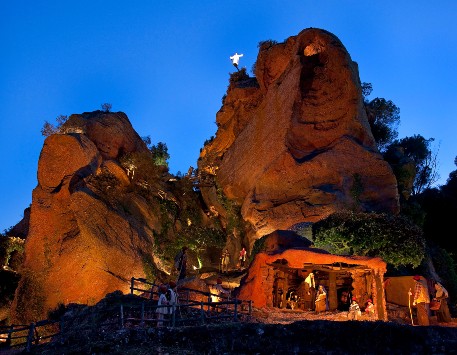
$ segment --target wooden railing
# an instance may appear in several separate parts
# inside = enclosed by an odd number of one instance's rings
[[[59,321],[43,320],[35,323],[31,323],[30,325],[13,325],[6,327],[0,327],[0,339],[3,339],[0,343],[0,350],[2,347],[11,348],[20,347],[24,348],[28,353],[32,346],[50,341],[50,339],[59,335],[60,333],[60,325],[58,325]]]
[[[157,310],[161,308],[167,308],[167,314],[162,321],[164,326],[172,327],[203,324],[225,321],[237,322],[252,314],[252,302],[239,300],[209,292],[205,292],[189,288],[178,288],[178,303],[174,305],[157,306],[158,291],[158,285],[148,282],[144,279],[131,278],[131,295],[137,290],[148,297],[139,304],[130,302],[120,302],[108,309],[96,310],[94,308],[70,318],[62,317],[59,321],[44,320],[26,325],[14,325],[0,327],[0,349],[23,348],[26,352],[30,352],[33,346],[47,342],[54,338],[63,343],[69,333],[76,330],[79,332],[88,331],[92,333],[100,331],[106,326],[119,329],[131,326],[135,327],[158,326]],[[206,302],[194,300],[196,295],[204,296],[207,300]],[[143,283],[146,288],[140,288]]]
[[[142,278],[137,278],[133,277],[131,278],[130,289],[130,293],[135,295],[135,291],[138,291],[143,297],[148,295],[148,297],[146,298],[153,299],[158,299],[159,294],[158,291],[159,285],[147,281],[146,279]],[[147,288],[139,288],[143,286]]]
[[[208,322],[212,319],[218,320],[232,318],[237,322],[239,317],[251,316],[252,312],[252,301],[239,300],[228,296],[194,289],[180,286],[177,290],[177,305],[175,306],[180,315],[188,308],[200,309],[199,319],[203,322]],[[138,286],[138,284],[144,283],[153,289],[158,290],[158,285],[148,282],[145,279],[131,278],[131,294],[136,290],[146,293],[147,290]],[[196,316],[194,315],[188,319],[184,318],[177,320],[174,312],[168,312],[174,315],[164,322],[168,322],[172,327],[176,326],[177,322],[182,323],[196,321]],[[151,319],[142,317],[136,318],[141,324],[152,321]],[[195,298],[202,298],[206,298],[206,302],[196,301]],[[151,295],[150,300],[153,294],[158,297],[158,291],[150,291]],[[172,307],[170,306],[161,306],[164,307]],[[140,314],[145,314],[144,311]]]
[[[132,305],[127,307],[121,304],[120,310],[121,328],[132,326],[137,326],[144,327],[149,324],[156,327],[160,321],[166,326],[173,327],[191,325],[205,324],[223,321],[230,321],[237,322],[247,315],[251,315],[252,307],[252,302],[246,302],[249,306],[244,309],[241,306],[244,302],[233,298],[233,300],[218,302],[202,302],[192,301],[185,304],[167,305],[159,306],[145,301],[140,305]],[[167,313],[162,321],[156,315],[159,308],[167,308]]]

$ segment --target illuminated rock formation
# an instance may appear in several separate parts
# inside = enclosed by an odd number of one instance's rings
[[[239,72],[232,74],[230,84],[222,106],[216,117],[218,129],[214,140],[205,146],[199,158],[199,170],[209,176],[208,181],[201,189],[206,203],[215,207],[222,216],[227,215],[215,191],[221,189],[226,197],[241,206],[241,215],[251,228],[243,242],[252,246],[255,239],[279,229],[286,230],[298,223],[317,221],[340,209],[398,213],[399,201],[396,179],[389,165],[377,150],[368,122],[364,107],[357,64],[352,59],[338,38],[327,31],[316,29],[306,29],[278,45],[268,40],[260,46],[255,72],[256,78],[251,78]]]
[[[109,191],[129,185],[129,179],[122,168],[113,160],[125,153],[147,151],[147,147],[132,127],[124,113],[104,113],[99,112],[71,116],[65,127],[88,133],[53,134],[45,140],[38,164],[38,184],[33,192],[28,236],[25,247],[25,259],[22,269],[22,275],[13,306],[13,319],[27,321],[46,318],[46,312],[61,303],[92,303],[98,301],[108,293],[116,290],[129,291],[129,280],[134,275],[141,277],[145,276],[144,257],[152,252],[154,243],[152,230],[159,221],[151,216],[152,212],[143,199],[135,195],[125,198],[125,205],[142,217],[142,223],[138,224],[135,219],[121,213],[103,199],[100,185],[109,197]],[[114,177],[103,185],[103,176]],[[100,179],[98,185],[94,183],[94,179]]]

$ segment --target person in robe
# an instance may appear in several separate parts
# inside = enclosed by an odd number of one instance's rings
[[[357,299],[354,297],[353,296],[351,304],[349,308],[348,314],[347,316],[349,320],[359,320],[361,317],[361,312],[359,304],[357,303]]]
[[[238,66],[240,58],[243,57],[243,54],[240,54],[236,53],[232,56],[230,56],[230,58],[232,62],[232,63],[236,68],[239,72],[239,70]]]
[[[438,322],[443,322],[447,323],[451,322],[451,317],[449,309],[447,302],[447,299],[449,296],[448,292],[440,283],[436,282],[434,286],[436,292],[435,295],[434,300],[439,300],[440,302],[440,308],[436,311],[436,314]]]
[[[327,292],[324,286],[320,284],[316,293],[315,308],[316,313],[324,312],[324,311],[328,310],[328,305]]]

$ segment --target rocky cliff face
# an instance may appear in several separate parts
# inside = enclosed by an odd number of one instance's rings
[[[122,113],[106,113],[98,111],[79,115],[72,115],[62,128],[63,134],[50,135],[44,142],[38,165],[38,185],[33,192],[28,234],[25,247],[25,260],[21,271],[22,276],[13,305],[13,318],[18,321],[31,321],[46,318],[46,312],[61,303],[93,303],[104,297],[108,293],[117,290],[128,292],[130,277],[167,277],[171,270],[170,257],[166,254],[168,242],[175,239],[184,228],[178,217],[179,212],[188,224],[204,218],[199,205],[192,202],[191,185],[183,181],[171,184],[166,169],[155,166],[150,158],[148,148],[132,127],[126,115]],[[189,209],[194,210],[193,214],[188,214]]]
[[[216,195],[219,188],[228,199],[241,207],[242,218],[249,223],[245,243],[252,245],[255,239],[277,230],[288,229],[300,222],[315,222],[340,209],[353,209],[363,211],[381,211],[397,213],[399,209],[397,183],[391,169],[378,152],[369,126],[362,96],[357,64],[351,60],[350,56],[338,38],[328,32],[317,29],[307,29],[279,44],[268,41],[261,45],[255,71],[256,78],[250,78],[242,72],[232,74],[229,87],[222,106],[216,117],[218,128],[215,139],[204,148],[199,159],[199,170],[209,176],[214,185],[209,184],[201,189],[207,205],[213,206],[222,217],[227,214]]]

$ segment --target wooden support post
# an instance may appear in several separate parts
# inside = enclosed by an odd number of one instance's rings
[[[91,313],[91,324],[92,330],[95,330],[96,326],[95,321],[95,311],[93,307],[92,306]]]
[[[35,329],[35,323],[31,323],[29,327],[29,332],[28,332],[26,348],[26,352],[30,352],[33,341]]]
[[[6,344],[7,347],[10,347],[11,346],[12,334],[14,329],[14,325],[12,324],[10,327],[10,328],[7,339]]]
[[[121,302],[120,309],[120,326],[122,330],[124,327],[124,312],[123,305]]]
[[[59,335],[59,339],[61,344],[64,344],[65,341],[64,336],[64,331],[65,331],[63,318],[61,318],[59,322],[59,326],[60,330]]]
[[[144,318],[144,302],[142,302],[141,305],[141,320],[140,325],[143,329],[145,323]]]
[[[376,312],[378,318],[376,319],[387,321],[387,315],[385,312],[385,310],[383,302],[385,302],[384,297],[384,293],[383,282],[381,278],[382,277],[379,273],[375,273],[373,279],[375,283],[375,287],[376,293],[374,301]]]
[[[175,327],[176,313],[176,307],[172,306],[172,327]]]
[[[202,301],[200,305],[201,305],[200,309],[201,307],[201,313],[200,311],[201,315],[201,323],[203,324],[205,323],[204,312],[203,303]]]
[[[238,303],[237,298],[235,298],[234,303],[234,319],[233,319],[236,323],[237,319],[237,307]]]
[[[284,284],[282,298],[282,307],[280,307],[284,309],[287,308],[287,294],[289,287],[289,283],[288,274],[284,273],[283,272],[284,278]]]
[[[329,310],[336,310],[338,306],[337,290],[336,283],[336,273],[334,272],[329,272],[329,291],[327,297],[329,297]]]
[[[134,288],[134,282],[135,278],[133,276],[131,279],[131,284],[130,288],[131,292],[129,293],[133,294]]]

